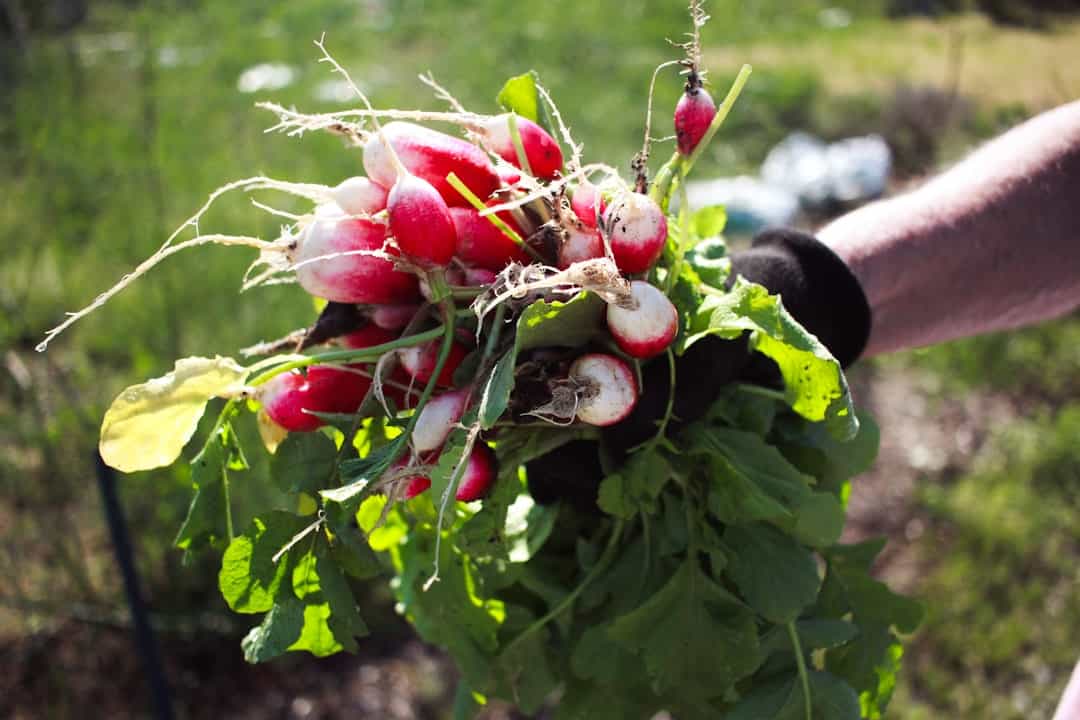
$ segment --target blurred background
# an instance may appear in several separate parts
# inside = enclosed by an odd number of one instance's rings
[[[0,0],[0,289],[0,716],[16,718],[147,717],[151,710],[95,482],[93,455],[103,409],[123,387],[169,370],[177,356],[223,354],[305,325],[315,312],[303,291],[286,285],[237,294],[250,251],[206,247],[172,258],[40,355],[32,350],[44,332],[148,256],[218,185],[255,174],[332,184],[361,170],[359,154],[332,137],[265,135],[272,118],[252,105],[266,99],[318,112],[348,107],[353,100],[311,43],[320,36],[379,106],[439,108],[416,74],[429,70],[470,109],[488,112],[505,77],[535,68],[591,158],[626,168],[640,141],[650,72],[677,54],[664,39],[679,39],[689,26],[681,3],[638,0],[553,0],[532,4],[499,0]],[[878,418],[883,446],[875,469],[855,482],[847,537],[889,536],[878,572],[889,584],[926,602],[929,619],[909,644],[890,718],[1048,719],[1080,648],[1080,315],[1021,332],[979,338],[863,363],[851,374],[857,401]],[[780,213],[810,229],[859,200],[860,194],[826,193],[767,185],[761,163],[794,130],[810,134],[784,143],[778,161],[815,163],[826,143],[876,134],[849,163],[893,193],[918,183],[983,140],[1080,92],[1080,4],[1066,0],[711,0],[703,39],[713,96],[722,96],[742,62],[755,65],[751,80],[697,177],[745,177],[731,202],[744,208],[747,229]],[[120,489],[178,716],[194,718],[448,718],[455,677],[442,655],[414,640],[377,582],[362,601],[376,630],[359,654],[321,661],[299,656],[259,668],[244,665],[238,644],[251,619],[229,615],[216,588],[216,556],[185,562],[171,544],[191,497],[186,467],[121,478]],[[203,228],[273,237],[278,223],[239,196],[224,199],[203,221]],[[242,508],[277,501],[256,464],[233,489]],[[673,72],[657,83],[655,134],[666,135],[681,83]]]

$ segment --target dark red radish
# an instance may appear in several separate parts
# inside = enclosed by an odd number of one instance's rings
[[[634,192],[626,192],[615,199],[602,216],[602,224],[608,235],[616,264],[620,270],[626,273],[641,273],[652,267],[662,254],[667,236],[667,223],[665,215],[659,205],[647,195]]]
[[[392,341],[398,337],[398,333],[381,327],[372,321],[363,327],[340,337],[339,342],[347,348],[360,349],[381,345]]]
[[[497,476],[497,461],[493,451],[487,445],[479,444],[473,448],[458,484],[455,499],[464,502],[470,502],[481,499],[488,494]],[[428,490],[431,485],[430,477],[419,474],[410,478],[405,493],[405,498],[410,499]]]
[[[692,153],[706,133],[716,114],[717,110],[714,101],[706,90],[702,87],[688,87],[678,102],[674,114],[674,124],[676,133],[678,152],[688,156]]]
[[[447,392],[431,398],[421,411],[412,434],[412,443],[416,452],[424,453],[441,448],[455,425],[461,418],[465,410],[469,394],[468,390],[461,389]]]
[[[417,278],[409,273],[396,271],[390,259],[362,253],[383,250],[387,235],[386,225],[369,219],[345,217],[340,211],[322,206],[313,219],[296,238],[296,246],[290,253],[290,259],[296,267],[296,276],[300,285],[311,294],[331,301],[345,303],[401,303],[415,301],[419,295]],[[389,255],[397,254],[392,248],[387,248]]]
[[[599,220],[606,208],[606,203],[598,187],[587,180],[583,180],[577,187],[571,197],[571,208],[575,215],[584,223],[590,227],[596,228]]]
[[[415,315],[419,308],[417,304],[400,304],[396,305],[379,305],[373,308],[371,314],[371,319],[374,324],[384,329],[397,330],[404,328]]]
[[[386,208],[388,189],[363,176],[356,176],[345,180],[331,190],[331,195],[336,203],[345,213],[354,215],[375,214]]]
[[[579,386],[579,402],[576,413],[578,419],[588,424],[598,426],[608,426],[619,422],[627,417],[635,407],[638,397],[638,388],[634,372],[626,362],[612,355],[594,353],[581,356],[570,366],[569,375]]]
[[[423,344],[402,349],[397,352],[401,365],[413,380],[419,384],[426,383],[433,375],[437,362],[441,340],[436,340]],[[451,346],[450,352],[437,380],[437,385],[444,387],[452,387],[454,373],[469,352],[468,348],[456,340]]]
[[[434,186],[449,205],[466,206],[470,203],[445,180],[452,171],[475,195],[486,200],[500,185],[500,179],[492,162],[482,149],[463,139],[407,122],[395,121],[382,126],[382,132],[407,170]],[[392,187],[397,179],[397,169],[389,152],[378,133],[373,133],[364,146],[363,164],[370,179],[385,187]]]
[[[654,357],[665,350],[675,338],[678,330],[678,312],[669,299],[656,287],[644,281],[636,280],[630,283],[631,298],[626,307],[614,303],[607,306],[607,325],[619,348],[632,357],[643,359]]]
[[[424,267],[445,267],[454,255],[456,243],[455,227],[446,202],[432,184],[414,174],[404,173],[398,177],[389,194],[387,204],[390,230],[402,252],[411,260]]]
[[[544,180],[551,180],[557,176],[563,165],[563,155],[557,141],[545,130],[535,122],[520,116],[515,116],[516,123],[525,155],[533,175]],[[516,167],[521,167],[510,129],[510,113],[505,113],[489,119],[483,124],[484,140],[488,147],[499,156]]]
[[[307,370],[307,381],[315,406],[307,409],[329,413],[355,413],[359,408],[371,385],[368,368],[361,364],[342,366],[311,365]]]
[[[605,253],[602,237],[597,229],[583,225],[581,228],[572,226],[568,228],[558,251],[558,269],[564,270],[574,263],[604,257]]]
[[[457,244],[455,253],[464,263],[497,272],[511,262],[529,263],[529,258],[523,248],[506,235],[488,219],[480,215],[476,208],[455,207],[450,209],[456,231]],[[496,215],[524,240],[525,235],[510,212],[501,212]],[[489,201],[488,206],[498,204],[494,201]]]

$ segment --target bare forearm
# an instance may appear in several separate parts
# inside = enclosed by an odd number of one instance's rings
[[[867,206],[842,217],[820,231],[819,238],[845,260],[862,284],[872,309],[873,323],[866,355],[932,344],[950,339],[1019,326],[1055,317],[1080,306],[1080,101],[1039,116],[1001,136],[952,169],[914,192]]]

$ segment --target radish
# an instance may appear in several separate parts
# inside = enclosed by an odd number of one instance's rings
[[[637,273],[646,271],[657,261],[662,253],[667,237],[667,223],[665,215],[659,205],[647,195],[633,192],[626,192],[609,205],[602,216],[602,227],[608,235],[615,261],[620,270],[626,273]]]
[[[384,329],[397,330],[404,328],[415,315],[419,308],[417,304],[398,304],[396,305],[378,305],[372,309],[371,319],[374,324]]]
[[[563,162],[562,152],[556,140],[538,124],[521,116],[515,116],[516,123],[521,142],[529,168],[534,176],[546,180],[553,180],[562,168]],[[482,126],[487,146],[500,157],[517,167],[521,167],[510,129],[510,112],[488,119]]]
[[[578,402],[576,417],[587,424],[598,426],[608,426],[619,422],[627,417],[635,407],[638,397],[638,389],[634,372],[626,362],[614,356],[594,353],[581,356],[571,366],[569,371],[570,377],[579,387]]]
[[[357,176],[345,180],[331,190],[331,195],[336,203],[345,213],[353,215],[372,215],[386,208],[388,190],[365,177]]]
[[[457,242],[456,254],[465,263],[498,272],[511,262],[529,263],[529,257],[521,247],[486,218],[480,216],[479,211],[471,207],[453,207],[450,211],[456,231]],[[503,212],[496,215],[521,237],[525,238],[525,234],[509,212]],[[490,206],[498,203],[489,201]]]
[[[417,453],[424,453],[442,447],[454,426],[461,418],[464,413],[469,394],[468,390],[450,391],[434,397],[422,409],[412,434],[412,444]]]
[[[473,448],[459,482],[455,496],[458,501],[469,502],[481,499],[488,493],[497,476],[497,462],[493,452],[486,444],[478,444]],[[428,490],[431,484],[430,478],[424,475],[417,475],[410,478],[405,493],[405,498],[410,499]]]
[[[412,173],[430,183],[450,205],[461,206],[470,205],[445,179],[449,173],[454,172],[470,190],[482,199],[487,199],[500,185],[500,179],[489,158],[483,150],[465,140],[412,123],[396,121],[383,126],[382,131],[405,167]],[[399,175],[388,149],[377,133],[373,133],[364,146],[362,162],[370,179],[383,187],[393,187]]]
[[[465,286],[470,287],[489,287],[494,284],[497,278],[497,274],[489,269],[468,267],[463,270],[463,281]]]
[[[607,207],[599,188],[585,179],[577,186],[571,198],[571,208],[575,215],[584,223],[590,227],[597,228],[598,221]]]
[[[676,132],[678,152],[687,156],[691,155],[707,131],[713,120],[717,111],[714,101],[706,90],[700,86],[700,80],[692,75],[687,84],[687,88],[677,104],[674,115],[674,124]]]
[[[560,270],[565,270],[575,263],[588,260],[604,257],[604,247],[602,238],[598,230],[583,224],[579,227],[573,226],[566,228],[566,232],[558,251],[558,261],[557,265]]]
[[[390,191],[387,202],[390,229],[401,251],[412,260],[425,267],[445,267],[454,255],[456,243],[456,231],[447,204],[433,185],[425,180],[403,169]]]
[[[338,209],[324,205],[317,210],[314,218],[296,238],[296,245],[289,253],[299,284],[312,295],[336,302],[349,303],[397,303],[414,301],[418,295],[418,282],[414,275],[394,270],[394,264],[388,259],[362,253],[382,250],[387,236],[384,224],[369,219],[345,217]],[[356,251],[360,254],[338,255]],[[386,251],[392,255],[396,252],[391,248]]]
[[[437,362],[441,341],[436,340],[423,344],[402,349],[398,351],[399,362],[412,379],[418,383],[425,383],[432,377]],[[437,381],[437,385],[444,387],[452,387],[454,374],[457,368],[468,354],[470,350],[459,342],[455,341],[451,346],[449,354]]]
[[[607,324],[619,348],[632,357],[643,359],[652,357],[664,351],[674,339],[678,330],[678,312],[669,299],[656,287],[644,281],[636,280],[630,283],[631,300],[626,307],[616,303],[607,305]]]
[[[359,349],[377,346],[392,341],[399,335],[372,322],[361,328],[340,337],[339,341],[347,348]]]
[[[505,165],[497,165],[496,172],[501,182],[504,187],[513,187],[521,180],[522,176],[520,172],[509,166]]]
[[[370,379],[350,369],[316,365],[309,367],[306,376],[297,371],[277,375],[258,388],[256,398],[262,405],[270,419],[286,430],[294,432],[309,432],[318,429],[324,422],[308,411],[327,413],[353,413],[359,408],[370,386]]]

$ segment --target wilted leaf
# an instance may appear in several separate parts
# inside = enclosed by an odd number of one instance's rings
[[[171,465],[177,459],[194,432],[210,398],[233,394],[241,390],[247,371],[230,358],[216,357],[212,359],[193,357],[178,360],[172,372],[144,383],[127,388],[115,399],[106,413],[102,424],[99,448],[102,457],[107,464],[123,472],[133,472]]]

